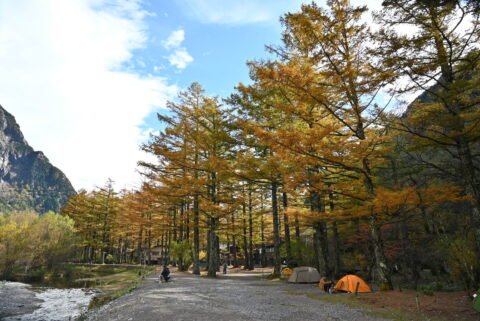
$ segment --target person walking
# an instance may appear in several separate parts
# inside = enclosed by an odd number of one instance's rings
[[[228,263],[227,265],[226,261],[223,265],[223,274],[227,274]]]

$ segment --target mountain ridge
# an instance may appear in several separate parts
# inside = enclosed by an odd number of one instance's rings
[[[58,212],[61,208],[71,196],[75,195],[75,191],[72,185],[64,173],[56,167],[52,165],[43,152],[34,150],[27,142],[14,116],[7,111],[0,105],[0,210],[16,210],[33,209],[41,213],[52,211]]]

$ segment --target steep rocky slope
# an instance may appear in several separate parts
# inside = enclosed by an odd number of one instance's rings
[[[58,211],[75,192],[70,182],[62,172],[51,164],[45,155],[41,151],[36,151],[28,145],[14,117],[0,105],[0,210],[10,210],[32,208],[42,213],[50,210],[54,211]]]

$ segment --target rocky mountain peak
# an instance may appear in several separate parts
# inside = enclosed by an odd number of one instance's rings
[[[68,178],[57,168],[53,166],[42,152],[36,151],[28,144],[17,123],[13,115],[9,113],[0,105],[0,210],[14,210],[32,208],[40,212],[53,211],[58,211],[75,192]]]

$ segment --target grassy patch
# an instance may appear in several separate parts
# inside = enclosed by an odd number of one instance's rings
[[[251,284],[250,286],[268,287],[276,286],[280,286],[282,284],[274,283],[266,283],[262,284]]]
[[[422,315],[413,313],[408,311],[392,309],[381,308],[373,307],[370,305],[360,302],[359,297],[352,295],[332,295],[310,294],[304,294],[309,298],[326,302],[331,303],[340,304],[344,304],[349,306],[361,310],[365,314],[369,316],[382,318],[389,319],[396,321],[422,321],[429,320],[434,321],[437,319],[428,318]]]
[[[98,289],[102,292],[93,298],[88,308],[97,308],[133,290],[142,283],[144,276],[154,272],[156,268],[152,268],[129,268],[125,270],[120,269],[114,270],[112,274],[94,278]]]

